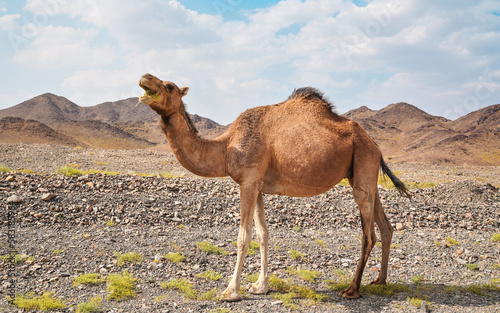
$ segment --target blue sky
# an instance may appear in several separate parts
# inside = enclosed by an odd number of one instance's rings
[[[365,105],[373,109],[379,109],[391,103],[403,101],[415,105],[429,113],[453,119],[486,106],[500,103],[500,9],[497,1],[364,0],[295,0],[277,1],[221,0],[206,1],[196,0],[110,0],[102,1],[80,0],[0,0],[0,110],[46,92],[61,95],[82,106],[87,106],[141,95],[142,91],[137,85],[140,76],[147,72],[191,89],[185,99],[190,111],[226,125],[247,108],[281,102],[297,87],[313,86],[323,91],[336,105],[340,113]]]

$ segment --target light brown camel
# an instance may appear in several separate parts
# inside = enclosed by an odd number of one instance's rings
[[[188,87],[178,88],[174,83],[163,81],[149,74],[141,76],[139,84],[146,92],[139,100],[148,105],[160,115],[160,125],[173,152],[182,166],[197,175],[208,177],[218,177],[229,176],[240,185],[241,207],[240,227],[237,244],[237,259],[233,276],[221,298],[226,301],[235,301],[241,299],[239,292],[242,269],[251,238],[252,220],[255,221],[261,256],[261,270],[258,280],[249,286],[249,293],[264,294],[268,292],[268,231],[265,219],[263,194],[271,194],[301,197],[307,197],[324,193],[344,178],[348,178],[355,200],[359,207],[363,234],[361,255],[353,282],[340,294],[346,298],[358,298],[362,274],[370,253],[376,241],[374,222],[378,225],[381,234],[382,248],[381,270],[374,284],[386,284],[388,260],[393,230],[382,208],[378,193],[377,184],[380,167],[404,195],[411,196],[405,186],[390,170],[384,162],[380,150],[374,142],[357,123],[332,112],[331,105],[318,90],[309,87],[296,90],[287,100],[279,104],[252,108],[240,115],[223,135],[213,140],[204,140],[199,137],[186,112],[182,99],[188,92]]]

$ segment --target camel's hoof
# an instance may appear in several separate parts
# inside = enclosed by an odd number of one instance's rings
[[[387,285],[386,281],[384,279],[383,281],[378,278],[377,279],[370,282],[369,285]]]
[[[221,295],[220,298],[221,301],[230,302],[240,301],[241,299],[241,295],[236,291],[226,289]]]
[[[348,287],[348,288],[340,292],[340,296],[347,299],[356,299],[360,297],[359,291],[355,288],[351,287]]]
[[[268,293],[269,289],[267,285],[260,285],[256,283],[252,283],[254,284],[249,284],[247,287],[248,292],[252,294],[259,295],[263,295]]]

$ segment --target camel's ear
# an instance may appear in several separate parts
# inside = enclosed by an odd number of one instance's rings
[[[180,93],[181,97],[185,97],[183,96],[187,95],[188,91],[189,91],[189,87],[184,87],[180,88]]]

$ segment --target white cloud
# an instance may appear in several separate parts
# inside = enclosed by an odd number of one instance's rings
[[[91,44],[97,33],[94,29],[75,29],[70,27],[54,26],[48,26],[37,28],[37,35],[33,41],[29,43],[27,48],[17,51],[14,56],[13,61],[17,63],[28,65],[38,68],[54,69],[81,66],[105,65],[111,62],[116,58],[114,48],[108,45],[95,47]]]
[[[38,25],[37,33],[14,55],[14,61],[33,67],[72,72],[63,82],[57,82],[61,89],[79,104],[91,104],[141,94],[136,84],[141,74],[149,72],[163,79],[192,87],[187,100],[193,113],[203,114],[227,124],[246,108],[278,102],[285,99],[296,86],[307,85],[318,87],[342,107],[342,103],[383,106],[390,102],[405,101],[418,105],[437,108],[436,102],[447,104],[459,102],[474,90],[467,86],[489,71],[499,70],[500,22],[491,12],[496,10],[495,1],[458,2],[453,5],[427,0],[372,0],[361,8],[345,0],[284,0],[273,6],[246,12],[246,20],[226,21],[220,16],[203,14],[187,9],[177,0],[153,0],[149,1],[117,0],[98,1],[82,0],[29,0],[24,11],[40,17],[46,16],[46,25]],[[0,28],[21,27],[18,15],[0,18]],[[77,21],[70,25],[52,26],[59,15]],[[487,101],[500,100],[493,92]]]
[[[11,32],[18,28],[17,20],[22,16],[18,14],[8,14],[6,15],[0,16],[0,30],[1,30],[7,33],[7,32]]]

